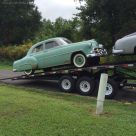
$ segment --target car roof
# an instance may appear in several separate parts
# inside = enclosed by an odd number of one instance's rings
[[[28,55],[30,51],[37,46],[44,43],[44,42],[48,42],[54,40],[60,39],[64,39],[65,37],[54,37],[56,38],[52,38],[45,40],[44,40],[33,45],[28,52]],[[68,38],[66,38],[66,39],[67,39]]]
[[[54,37],[56,38],[52,38],[45,40],[44,40],[33,45],[36,46],[39,44],[42,44],[44,42],[48,42],[53,40],[64,39],[65,37]],[[67,39],[68,38],[66,38],[66,39]]]
[[[136,32],[133,33],[125,36],[123,37],[126,37],[135,36],[136,34]]]

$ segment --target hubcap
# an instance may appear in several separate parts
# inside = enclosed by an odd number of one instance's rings
[[[82,92],[86,93],[89,92],[91,87],[89,82],[85,81],[82,81],[80,84],[80,88]]]
[[[86,62],[84,55],[80,54],[77,54],[74,58],[74,65],[77,67],[83,67],[85,64],[85,60]]]
[[[113,88],[111,84],[107,83],[107,85],[105,93],[106,96],[111,95],[113,91]]]
[[[68,79],[64,79],[61,84],[63,89],[68,90],[71,88],[71,83]]]

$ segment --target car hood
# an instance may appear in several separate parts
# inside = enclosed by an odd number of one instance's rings
[[[83,42],[72,43],[68,45],[74,46],[75,44],[75,46],[78,45],[76,46],[81,45],[88,45],[92,46],[92,44],[94,48],[98,48],[99,46],[99,45],[96,41],[95,39],[91,39],[93,40],[81,41]]]

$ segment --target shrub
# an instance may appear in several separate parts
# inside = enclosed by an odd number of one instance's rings
[[[26,43],[22,44],[24,45],[20,45],[16,46],[18,45],[10,46],[10,45],[6,47],[4,46],[0,48],[0,57],[3,58],[11,60],[16,60],[21,58],[25,56],[27,52],[32,45],[32,43],[30,42]]]
[[[109,56],[101,57],[100,63],[102,64],[109,63],[119,63],[127,61],[136,61],[136,55],[132,55],[120,56],[115,56],[111,55]]]

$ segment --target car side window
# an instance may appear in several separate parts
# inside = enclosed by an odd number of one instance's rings
[[[32,50],[32,53],[36,53],[37,52],[43,51],[43,44],[41,44],[37,46]]]
[[[46,43],[45,44],[45,49],[49,49],[59,46],[59,44],[55,41],[51,41]]]

